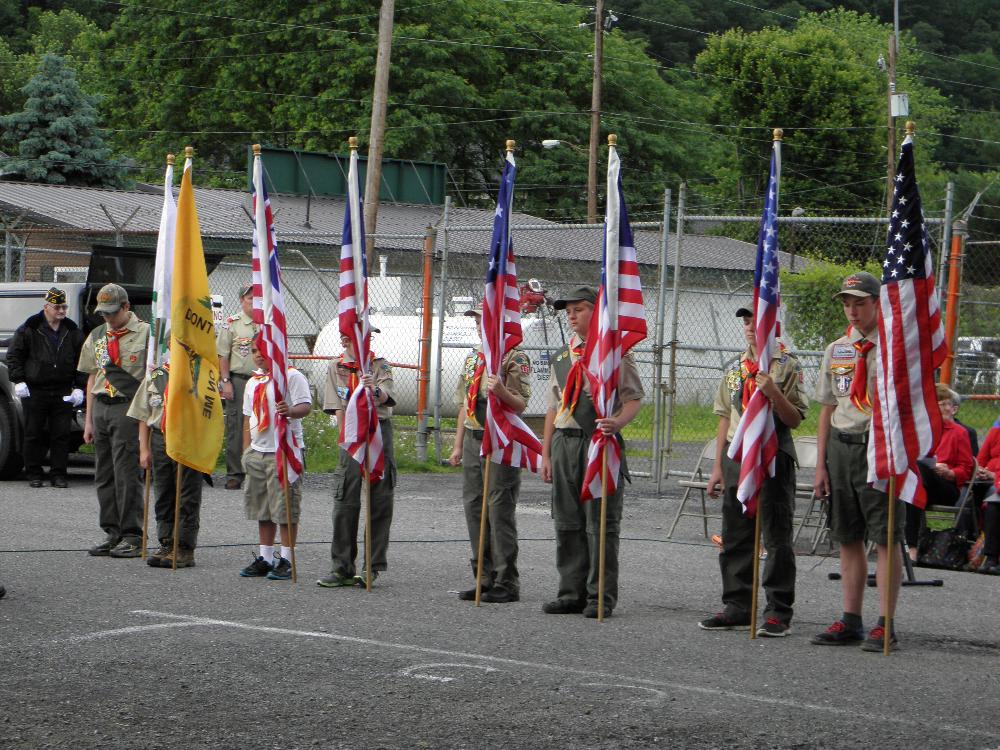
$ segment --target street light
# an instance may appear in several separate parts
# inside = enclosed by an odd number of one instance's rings
[[[543,148],[550,150],[558,147],[561,145],[565,145],[582,154],[587,154],[587,151],[581,147],[569,141],[556,139],[547,139],[540,141]]]

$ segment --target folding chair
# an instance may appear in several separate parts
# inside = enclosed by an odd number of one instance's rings
[[[678,481],[679,485],[685,488],[681,502],[668,533],[666,537],[671,538],[682,516],[702,517],[704,537],[708,538],[708,518],[721,519],[721,514],[711,514],[707,513],[706,499],[707,479],[711,472],[711,466],[715,459],[716,449],[716,441],[714,438],[705,444],[691,473],[691,480],[683,479]],[[701,512],[686,511],[685,509],[694,491],[698,491],[700,495]]]
[[[817,438],[813,436],[796,437],[794,442],[798,463],[798,469],[804,481],[796,482],[796,500],[808,500],[808,506],[801,516],[792,540],[793,545],[797,542],[803,530],[809,528],[814,530],[811,542],[811,555],[815,553],[821,541],[826,538],[829,544],[829,531],[827,527],[828,507],[826,499],[818,497],[813,490],[812,482],[817,464]]]

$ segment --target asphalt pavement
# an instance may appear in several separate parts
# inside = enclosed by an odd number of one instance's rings
[[[24,481],[0,483],[0,580],[9,590],[0,607],[0,748],[569,748],[1000,748],[1000,577],[918,570],[945,580],[942,588],[904,588],[897,621],[902,648],[887,658],[855,648],[812,647],[808,640],[841,612],[836,558],[798,556],[798,594],[792,636],[752,640],[747,632],[701,632],[696,621],[720,609],[717,555],[694,519],[685,519],[671,541],[666,536],[678,499],[657,496],[648,482],[629,487],[623,528],[620,605],[606,622],[542,614],[541,605],[555,595],[554,543],[546,486],[526,474],[519,511],[521,602],[475,606],[457,599],[456,592],[473,584],[457,475],[402,476],[398,486],[389,565],[372,590],[319,588],[314,580],[328,571],[332,500],[328,475],[307,476],[297,561],[298,583],[239,578],[238,572],[256,553],[256,523],[245,520],[240,492],[205,487],[197,567],[176,572],[149,568],[140,561],[89,557],[84,550],[101,539],[91,476],[77,468],[69,490],[29,489]],[[863,616],[870,626],[877,616],[876,590],[869,588]]]

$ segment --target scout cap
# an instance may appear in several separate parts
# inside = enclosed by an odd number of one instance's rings
[[[253,291],[253,287],[251,284],[247,284],[240,287],[239,294],[239,298],[243,299],[242,298],[248,295]]]
[[[129,302],[128,295],[124,288],[116,284],[107,284],[97,293],[97,304],[95,308],[96,312],[101,313],[113,313],[118,311],[125,304]]]
[[[841,288],[832,298],[837,299],[842,295],[847,295],[859,297],[879,297],[880,283],[871,273],[861,271],[850,275],[845,278],[842,283]]]
[[[475,317],[481,317],[482,311],[482,300],[479,300],[463,313],[464,316]]]
[[[45,296],[45,302],[50,304],[59,305],[66,304],[66,294],[64,290],[52,286],[47,292]]]
[[[565,309],[570,302],[584,301],[596,304],[598,292],[594,287],[588,286],[582,286],[573,289],[563,297],[554,301],[553,304],[554,309],[559,310]]]
[[[736,310],[735,316],[738,318],[752,318],[753,314],[752,310],[746,307],[741,307]]]

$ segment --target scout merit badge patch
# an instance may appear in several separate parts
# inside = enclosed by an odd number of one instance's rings
[[[831,363],[831,370],[835,390],[838,396],[846,396],[850,393],[851,385],[854,375],[854,362],[848,363]]]
[[[246,358],[250,356],[251,352],[251,339],[247,338],[240,338],[236,340],[239,356],[242,358]]]

